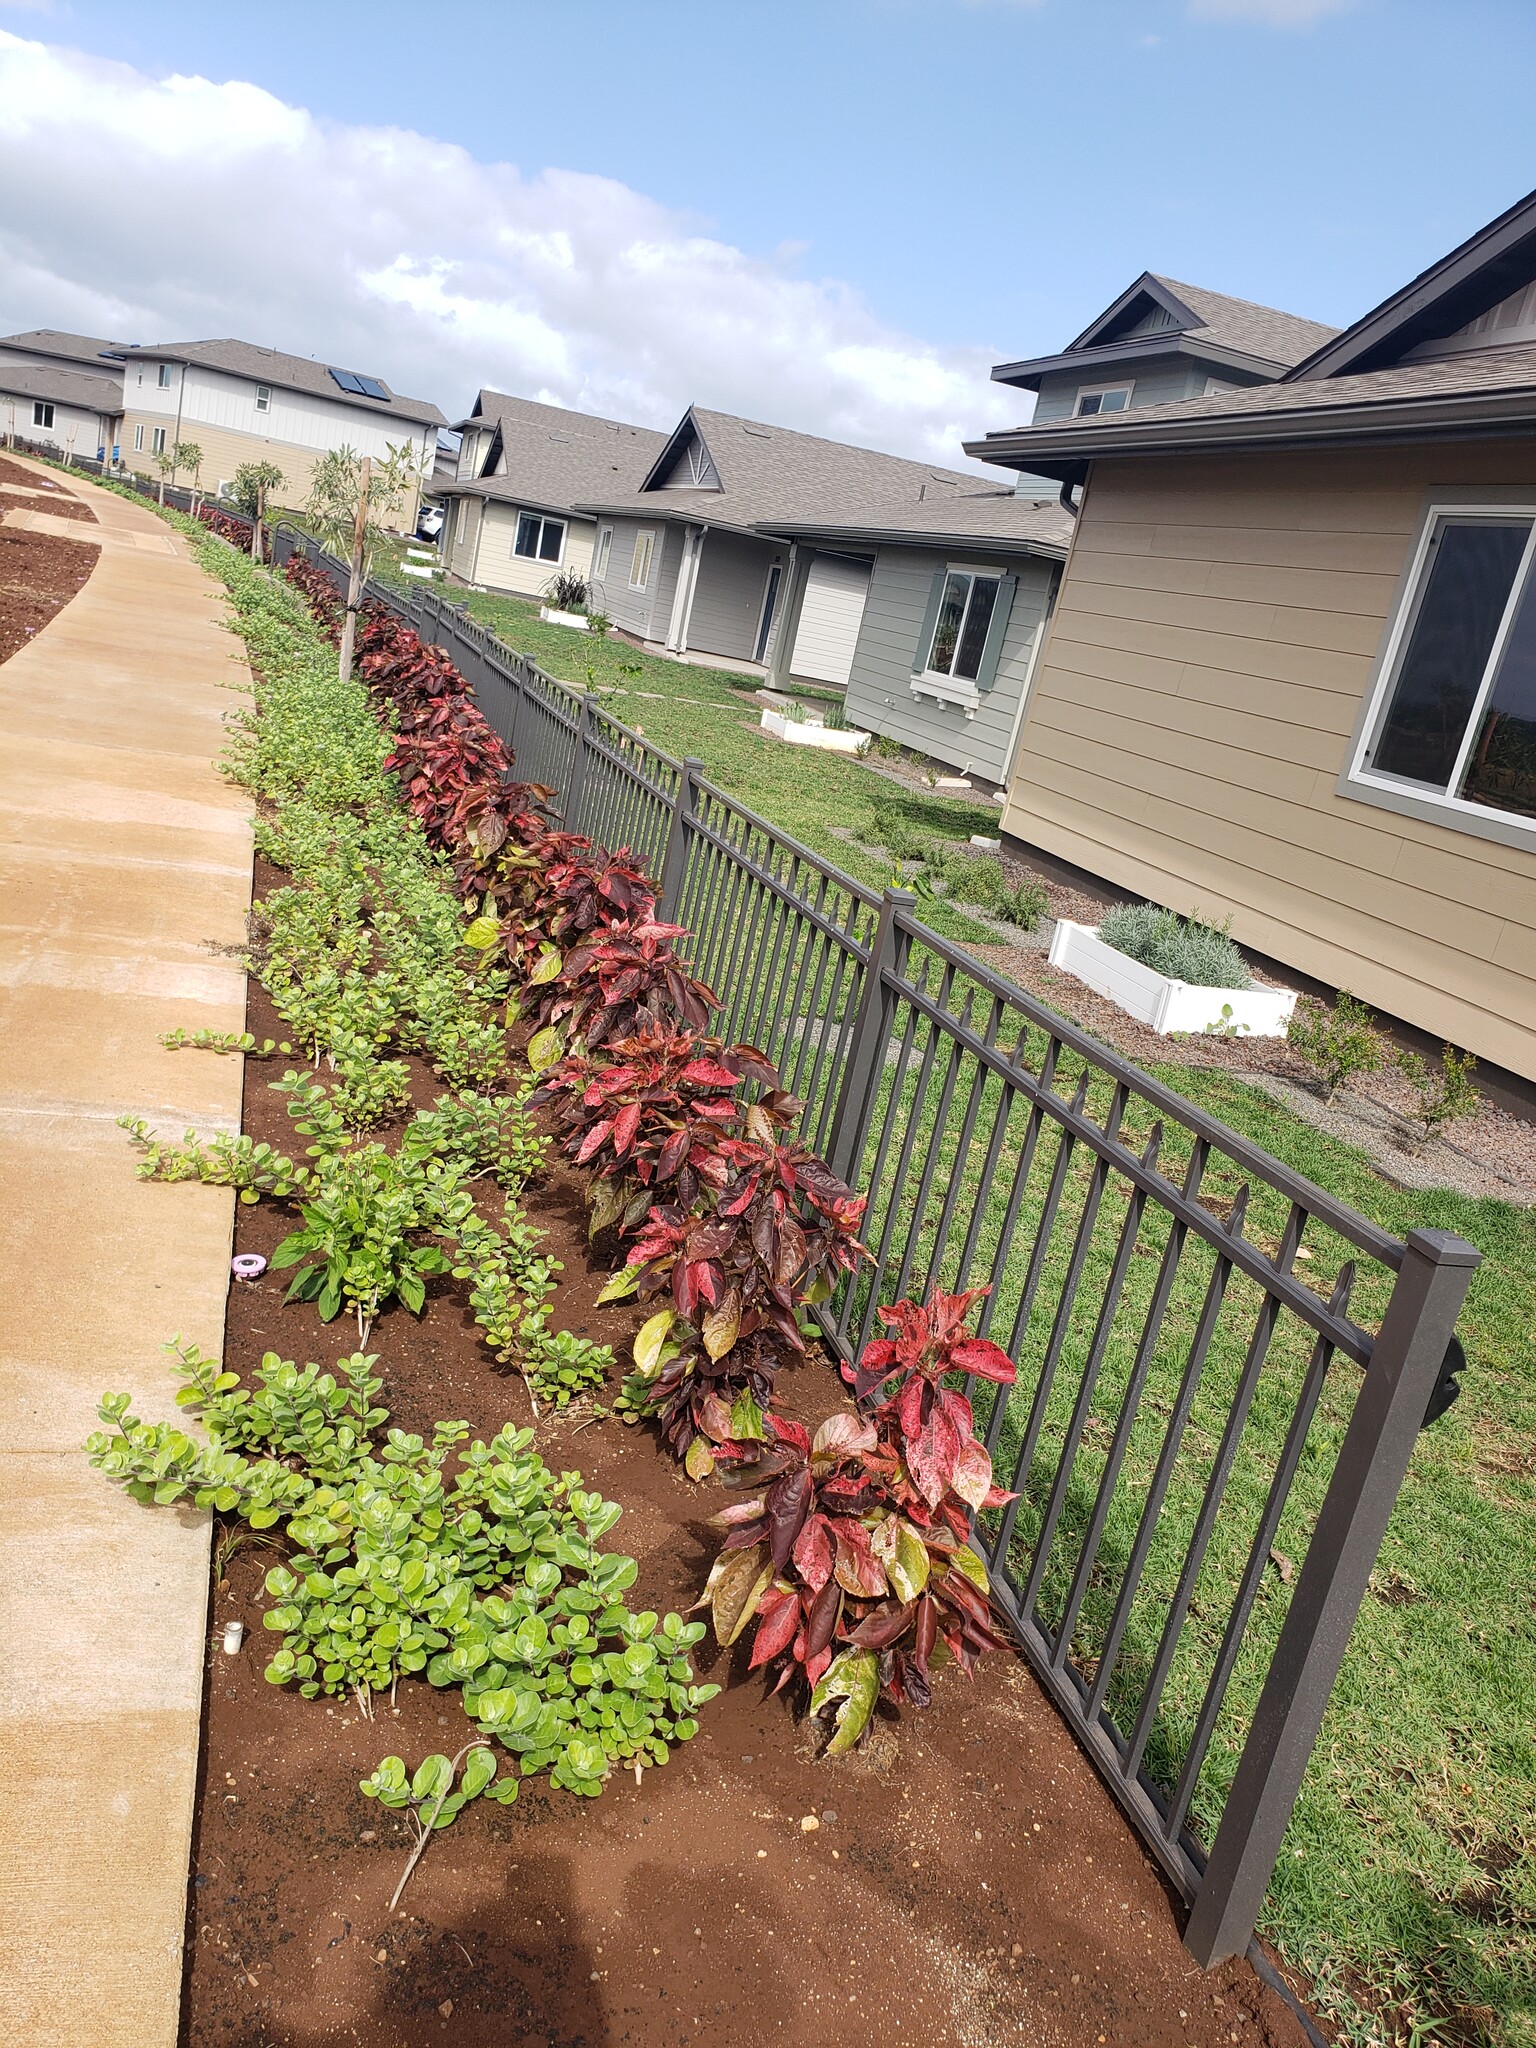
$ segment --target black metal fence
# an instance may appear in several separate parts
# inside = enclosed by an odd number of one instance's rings
[[[559,791],[567,825],[610,847],[636,847],[661,877],[662,914],[691,928],[694,967],[722,996],[721,1032],[760,1044],[804,1103],[803,1134],[869,1200],[863,1235],[874,1257],[818,1314],[838,1357],[856,1357],[884,1303],[934,1287],[989,1286],[980,1323],[1018,1363],[1014,1388],[968,1387],[1008,1505],[979,1515],[975,1536],[1026,1657],[1190,1909],[1186,1944],[1207,1965],[1247,1945],[1344,1651],[1479,1254],[1446,1232],[1394,1238],[923,925],[906,891],[870,892],[713,787],[696,760],[671,761],[580,690],[555,681],[434,591],[405,594],[373,585],[369,591],[449,653],[518,757],[518,773]],[[339,579],[342,569],[303,537],[279,528],[277,560],[300,546]]]

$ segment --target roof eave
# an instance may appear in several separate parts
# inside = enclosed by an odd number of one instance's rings
[[[1239,420],[1230,415],[1173,422],[1142,421],[1118,434],[1034,435],[1028,430],[1000,433],[964,445],[966,453],[975,459],[1064,481],[1079,481],[1089,462],[1102,459],[1132,459],[1182,453],[1241,452],[1251,449],[1378,445],[1382,443],[1491,438],[1536,431],[1536,388],[1526,388],[1501,396],[1480,393],[1372,403],[1263,414]]]
[[[1199,338],[1198,334],[1167,332],[1095,350],[1070,350],[1057,356],[997,365],[991,370],[991,380],[1037,391],[1041,377],[1058,371],[1112,369],[1175,353],[1280,380],[1289,367],[1286,363]]]
[[[1040,539],[982,534],[944,529],[920,532],[906,529],[884,529],[871,526],[839,527],[806,522],[762,522],[753,530],[762,537],[793,542],[818,540],[871,547],[890,545],[954,549],[958,544],[982,550],[1036,555],[1051,560],[1065,560],[1066,543],[1053,543]]]

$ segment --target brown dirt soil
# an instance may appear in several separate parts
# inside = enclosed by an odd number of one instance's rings
[[[7,488],[0,495],[0,513],[22,509],[40,512],[53,516],[91,523],[99,523],[93,510],[84,501],[57,491],[23,491],[18,488]]]
[[[4,455],[0,455],[0,483],[26,485],[29,489],[61,495],[65,494],[62,486],[53,481],[46,472],[27,466]]]
[[[595,1802],[531,1781],[511,1809],[482,1802],[431,1843],[394,1918],[386,1907],[409,1846],[403,1822],[360,1796],[357,1782],[387,1753],[453,1752],[469,1732],[457,1695],[407,1680],[373,1720],[266,1684],[263,1577],[275,1554],[247,1540],[213,1590],[200,1804],[189,1905],[183,2048],[313,2048],[340,2040],[376,2048],[590,2048],[728,2037],[748,2048],[937,2043],[1302,2048],[1297,2019],[1243,1962],[1202,1975],[1179,1944],[1181,1916],[1089,1765],[1020,1660],[990,1656],[973,1684],[951,1666],[938,1674],[931,1711],[882,1723],[866,1751],[843,1764],[817,1762],[812,1730],[745,1670],[745,1652],[700,1645],[699,1674],[725,1687],[666,1768],[616,1778]],[[612,1542],[641,1563],[633,1604],[683,1609],[697,1596],[718,1541],[705,1526],[716,1489],[692,1486],[648,1433],[573,1412],[537,1422],[542,1455],[624,1504]],[[439,1282],[419,1322],[397,1309],[372,1334],[394,1423],[424,1433],[440,1417],[466,1417],[480,1436],[530,1414],[522,1380],[490,1364],[456,1285]],[[580,1185],[562,1167],[528,1203],[565,1267],[556,1324],[612,1342],[620,1358],[642,1316],[633,1304],[595,1308],[607,1266],[588,1256]],[[349,1348],[346,1323],[320,1326],[310,1305],[282,1306],[283,1277],[231,1289],[226,1363],[248,1374],[265,1350],[329,1363]],[[247,1064],[245,1130],[292,1150],[289,1121],[269,1087],[282,1061]],[[838,1384],[820,1359],[786,1378],[783,1407],[813,1421],[838,1403]],[[292,1223],[284,1204],[238,1208],[237,1249],[269,1254]],[[263,991],[252,985],[247,1026],[258,1038],[283,1036]],[[223,1625],[238,1618],[249,1630],[238,1657],[220,1652]],[[413,1094],[426,1104],[441,1086],[413,1062]]]
[[[79,591],[93,570],[100,553],[99,543],[74,540],[0,525],[0,662],[6,661],[37,634]]]

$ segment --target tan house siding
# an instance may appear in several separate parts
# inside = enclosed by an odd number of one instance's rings
[[[565,569],[573,569],[585,578],[589,574],[596,531],[595,520],[566,517],[561,555],[557,563],[517,556],[513,551],[521,507],[485,499],[471,570],[463,571],[471,582],[525,596],[542,596],[552,578]]]
[[[283,473],[284,483],[270,495],[274,507],[301,508],[309,496],[314,467],[325,450],[183,418],[180,439],[198,445],[203,453],[199,484],[204,492],[214,495],[221,481],[232,482],[239,465],[250,462],[273,462]],[[131,409],[125,414],[118,440],[125,466],[152,478],[158,478],[151,446],[154,429],[164,428],[168,453],[177,437],[174,416]],[[396,523],[403,532],[415,525],[416,503],[415,494],[397,516]],[[143,428],[143,448],[134,449],[135,426]],[[183,470],[175,479],[180,486],[189,486],[191,479]],[[410,438],[407,431],[398,438]]]
[[[1239,940],[1514,1071],[1536,1079],[1536,848],[1513,847],[1338,795],[1337,785],[1428,493],[1439,486],[1536,485],[1536,442],[1495,442],[1431,448],[1096,464],[1085,494],[1070,563],[1034,686],[1003,823],[1008,831],[1157,901],[1230,919]]]

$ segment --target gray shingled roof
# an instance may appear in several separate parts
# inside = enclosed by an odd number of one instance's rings
[[[461,427],[499,428],[508,473],[440,487],[448,494],[466,494],[530,505],[542,509],[568,511],[601,495],[623,494],[633,489],[659,456],[669,437],[664,433],[484,389],[479,395],[476,412]]]
[[[446,425],[445,415],[432,403],[391,393],[388,402],[367,399],[343,392],[331,376],[329,363],[296,356],[231,338],[137,346],[123,350],[129,366],[137,360],[184,362],[342,402],[422,424]],[[337,364],[343,368],[356,368],[354,364]],[[386,380],[378,380],[390,391]]]
[[[1381,370],[1326,379],[1265,384],[1199,398],[1006,430],[967,445],[968,452],[1008,468],[1078,464],[1124,452],[1142,454],[1195,446],[1211,449],[1293,437],[1319,441],[1372,436],[1392,430],[1394,414],[1401,417],[1397,432],[1412,434],[1421,420],[1441,433],[1463,425],[1469,432],[1484,422],[1529,434],[1536,413],[1536,343],[1394,365]]]
[[[857,522],[791,520],[762,522],[761,530],[776,537],[842,539],[851,542],[944,545],[953,540],[994,541],[1005,547],[1064,556],[1071,538],[1073,520],[1056,501],[1024,498],[973,479],[972,490],[934,494],[886,517]]]
[[[745,530],[789,521],[865,527],[930,516],[928,509],[986,487],[975,476],[697,407],[689,413],[712,457],[721,480],[722,489],[658,489],[593,496],[586,509],[651,517],[670,517]]]
[[[1341,332],[1337,327],[1302,318],[1270,307],[1220,294],[1151,272],[1161,284],[1201,319],[1201,327],[1184,331],[1189,338],[1209,340],[1227,348],[1293,366]]]
[[[98,375],[60,365],[31,365],[6,362],[0,358],[0,392],[30,399],[44,399],[111,416],[120,415],[123,410],[122,386],[118,379],[109,375]]]
[[[128,344],[58,330],[38,329],[0,337],[0,349],[10,347],[57,357],[63,361],[90,365],[105,374],[112,374],[115,366],[99,361],[105,352],[123,350]]]

